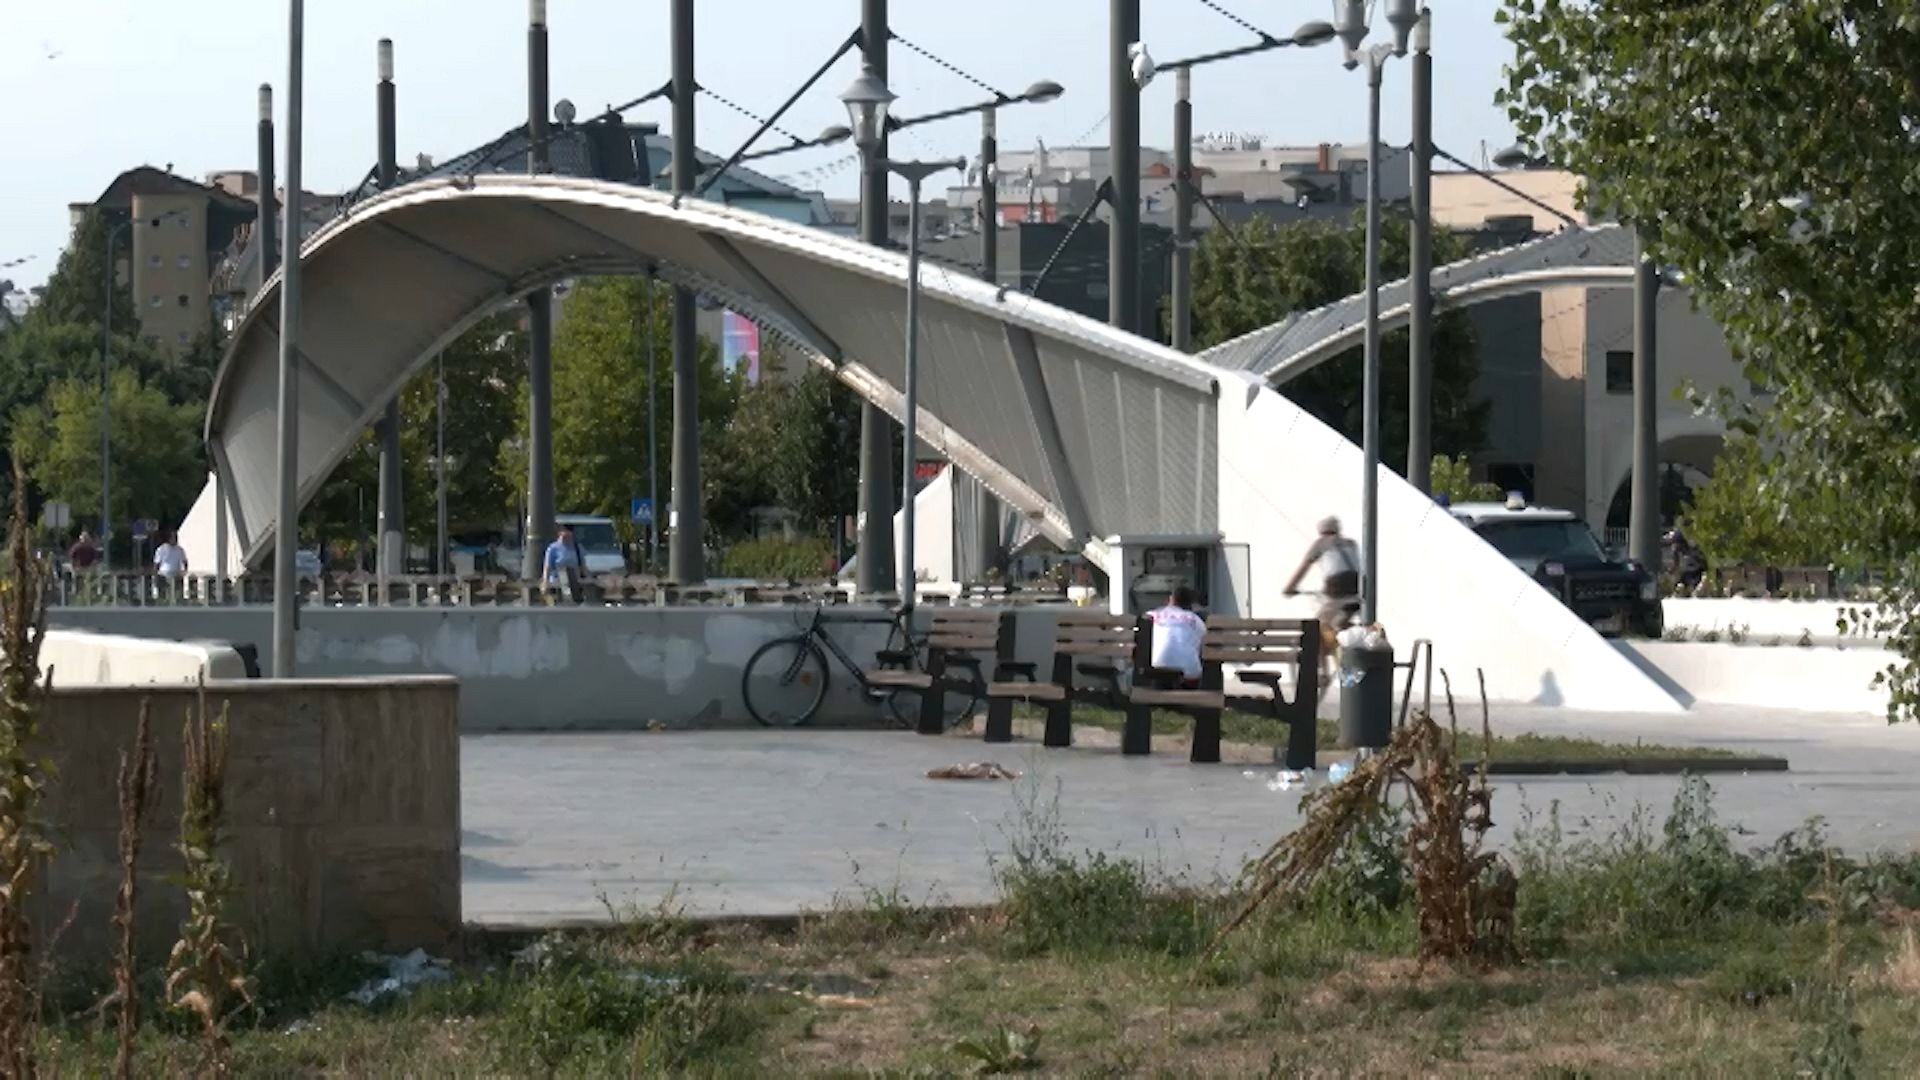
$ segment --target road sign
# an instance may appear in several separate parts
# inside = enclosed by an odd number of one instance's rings
[[[132,537],[137,540],[144,540],[151,536],[157,529],[157,523],[152,519],[138,518],[132,524]]]
[[[654,520],[654,512],[652,502],[649,498],[633,498],[630,505],[631,520],[636,524],[651,525]]]

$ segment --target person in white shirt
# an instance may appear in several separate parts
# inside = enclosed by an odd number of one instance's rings
[[[185,553],[178,543],[176,534],[168,533],[154,552],[154,565],[157,575],[168,578],[183,578],[188,572],[188,561]]]
[[[1154,610],[1148,616],[1153,623],[1150,664],[1155,669],[1179,672],[1184,686],[1197,686],[1201,671],[1200,646],[1206,630],[1205,622],[1193,609],[1195,598],[1191,587],[1183,585],[1176,588],[1165,606]]]

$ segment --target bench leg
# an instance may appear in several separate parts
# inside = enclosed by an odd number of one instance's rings
[[[988,743],[1010,743],[1012,739],[1012,721],[1013,699],[996,697],[989,700],[984,740]]]
[[[1315,767],[1317,754],[1317,722],[1314,702],[1302,698],[1280,714],[1289,726],[1287,747],[1283,764],[1288,770],[1304,771]]]
[[[1222,711],[1217,709],[1204,709],[1194,713],[1190,759],[1191,763],[1213,764],[1222,760],[1220,751]]]
[[[1046,707],[1046,719],[1043,740],[1043,745],[1050,748],[1066,748],[1072,745],[1070,703],[1065,700],[1050,703]]]
[[[930,650],[927,665],[927,673],[931,681],[929,686],[920,694],[917,727],[917,734],[935,736],[944,734],[945,728],[942,714],[944,706],[946,670],[943,653],[937,650]]]
[[[1125,720],[1122,735],[1121,754],[1130,756],[1147,755],[1151,753],[1151,708],[1144,704],[1136,704],[1129,702],[1126,707]]]

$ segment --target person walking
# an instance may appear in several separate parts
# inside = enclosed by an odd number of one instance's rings
[[[178,542],[177,534],[168,531],[154,551],[154,569],[160,580],[160,588],[163,599],[179,599],[181,584],[190,570],[186,554]]]
[[[565,596],[572,602],[578,602],[580,583],[584,568],[580,551],[575,543],[573,529],[562,525],[555,539],[548,545],[543,558],[543,584],[550,593],[557,587],[563,590]]]
[[[67,554],[69,563],[74,572],[80,574],[90,573],[101,561],[101,552],[90,531],[83,529],[75,543],[70,547]]]

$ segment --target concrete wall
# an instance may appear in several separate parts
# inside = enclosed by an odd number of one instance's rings
[[[742,672],[749,657],[764,642],[800,632],[811,609],[691,607],[574,608],[303,609],[297,645],[301,675],[316,677],[450,674],[462,680],[460,727],[466,731],[594,729],[638,729],[657,722],[670,727],[752,724],[741,697]],[[253,642],[269,653],[272,614],[266,609],[92,609],[57,609],[49,615],[57,625],[146,637]],[[818,723],[873,723],[883,711],[861,697],[851,676],[829,657],[829,691]],[[853,661],[868,667],[888,636],[884,625],[834,625],[832,634]],[[1044,660],[1051,638],[1052,614],[1040,609],[1025,616],[1019,635],[1027,659]],[[848,609],[838,613],[875,615],[878,609]]]
[[[458,685],[449,679],[211,682],[206,692],[210,712],[229,704],[231,738],[226,801],[234,895],[230,910],[254,955],[317,950],[443,948],[460,928]],[[40,726],[45,753],[57,771],[42,808],[58,845],[33,917],[43,931],[75,913],[57,955],[83,967],[102,957],[119,876],[116,777],[121,755],[131,747],[142,702],[149,702],[160,785],[150,804],[141,856],[138,925],[145,963],[158,963],[176,935],[186,905],[181,888],[170,880],[182,870],[177,850],[182,784],[182,727],[198,691],[185,687],[53,689]]]
[[[1383,465],[1379,473],[1381,529],[1381,621],[1403,656],[1418,637],[1433,640],[1436,665],[1448,671],[1457,689],[1471,695],[1475,668],[1484,669],[1491,698],[1502,700],[1621,711],[1680,711],[1678,700],[1490,546]],[[1362,451],[1278,393],[1250,381],[1222,382],[1219,448],[1221,529],[1230,543],[1247,543],[1251,567],[1250,614],[1258,618],[1311,615],[1313,600],[1283,598],[1281,588],[1311,539],[1317,519],[1331,513],[1340,515],[1350,535],[1359,536]]]
[[[1889,700],[1886,689],[1873,686],[1875,678],[1898,657],[1881,647],[1865,645],[1837,648],[1829,645],[1806,647],[1664,642],[1647,641],[1624,646],[1644,657],[1697,703],[1736,705],[1763,708],[1884,715]]]
[[[194,685],[202,679],[231,680],[248,678],[246,664],[232,646],[217,642],[169,641],[53,629],[46,632],[40,655],[41,667],[59,688],[105,685],[173,684]]]
[[[1667,598],[1663,603],[1666,625],[1671,628],[1683,627],[1699,631],[1739,629],[1754,639],[1784,638],[1790,642],[1807,633],[1816,639],[1831,639],[1841,637],[1839,626],[1842,613],[1851,608],[1870,614],[1875,605],[1833,601],[1729,597],[1725,598]]]

